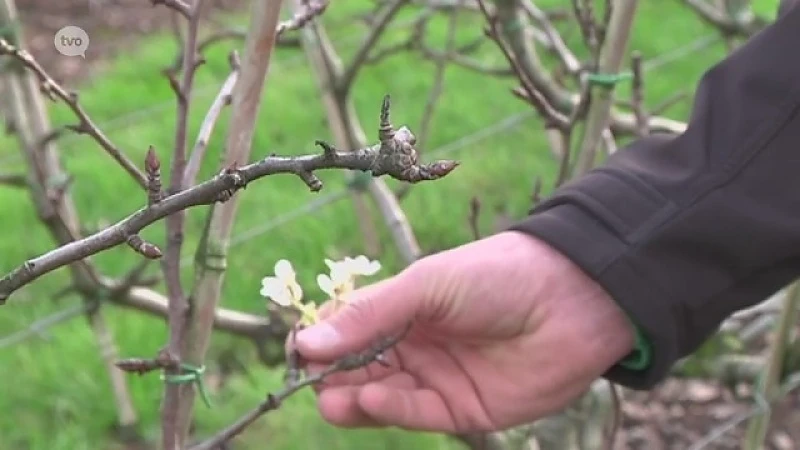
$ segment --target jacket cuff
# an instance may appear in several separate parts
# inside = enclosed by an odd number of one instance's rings
[[[545,242],[571,260],[610,294],[637,327],[637,343],[634,352],[607,371],[604,377],[611,381],[632,389],[649,389],[665,377],[679,356],[677,330],[681,329],[680,323],[682,312],[656,287],[656,283],[648,281],[647,273],[659,269],[653,266],[654,262],[640,260],[618,233],[604,225],[597,216],[573,203],[554,201],[542,204],[526,219],[514,225],[509,229],[529,234]]]
[[[618,364],[625,369],[637,371],[644,370],[648,368],[652,360],[652,345],[648,338],[644,335],[642,329],[629,318],[631,325],[634,330],[635,335],[634,350]]]

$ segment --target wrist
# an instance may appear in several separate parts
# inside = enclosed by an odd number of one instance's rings
[[[626,314],[602,286],[591,278],[578,266],[563,254],[543,241],[522,232],[510,231],[505,233],[515,233],[527,240],[535,256],[536,264],[531,269],[532,276],[540,279],[535,296],[549,316],[548,320],[564,322],[559,325],[570,330],[565,332],[576,333],[576,341],[581,342],[588,354],[601,357],[604,361],[610,367],[624,360],[630,360],[642,364],[641,356],[637,350],[637,330]],[[643,337],[639,333],[638,340]]]

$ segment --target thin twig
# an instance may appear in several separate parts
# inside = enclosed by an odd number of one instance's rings
[[[642,58],[640,52],[633,52],[631,56],[632,80],[632,97],[631,101],[636,121],[637,137],[643,137],[649,135],[648,115],[645,109],[644,100],[644,81],[642,67]]]
[[[723,34],[727,36],[738,36],[749,37],[763,29],[767,24],[765,21],[755,16],[751,13],[740,17],[732,17],[725,11],[720,10],[705,0],[683,0],[683,3],[694,11],[702,20],[718,29]]]
[[[481,202],[477,196],[473,196],[470,201],[470,206],[468,218],[468,223],[474,240],[478,240],[481,239],[481,234],[480,229],[479,222],[481,207]]]
[[[496,18],[491,15],[485,4],[484,0],[478,0],[478,4],[486,19],[489,25],[488,34],[490,38],[494,40],[516,74],[528,99],[540,114],[544,121],[546,126],[563,130],[569,127],[568,119],[551,104],[544,95],[536,89],[514,56],[503,41],[499,33]]]
[[[277,392],[268,394],[265,399],[255,408],[243,416],[230,426],[224,429],[208,440],[190,448],[190,450],[212,450],[229,441],[238,435],[259,418],[265,414],[280,407],[285,400],[302,388],[320,383],[327,377],[335,373],[355,370],[366,366],[381,359],[384,354],[403,339],[410,328],[410,323],[404,331],[393,337],[384,339],[363,353],[348,355],[338,360],[320,372],[299,379],[291,380],[281,389]]]
[[[0,185],[23,188],[27,187],[28,183],[26,176],[23,174],[12,174],[0,173]]]
[[[184,175],[184,185],[190,187],[194,185],[202,163],[210,139],[223,108],[231,103],[232,94],[238,80],[240,72],[240,65],[238,62],[238,57],[235,52],[231,54],[232,70],[228,77],[224,82],[219,92],[215,98],[202,123],[194,146],[189,158]]]
[[[38,79],[44,93],[51,99],[59,98],[72,110],[79,120],[79,125],[68,127],[77,133],[89,135],[116,161],[124,168],[142,188],[146,188],[146,179],[144,174],[110,140],[96,125],[79,103],[77,94],[68,92],[48,74],[29,52],[14,46],[4,39],[0,37],[0,55],[7,55],[13,57],[32,72]]]
[[[151,2],[154,6],[161,5],[167,7],[176,11],[186,18],[189,19],[191,16],[191,8],[188,3],[183,0],[151,0]]]
[[[383,33],[390,22],[403,5],[409,0],[391,0],[384,8],[379,15],[366,38],[357,51],[350,64],[348,64],[342,76],[338,79],[335,87],[337,91],[347,94],[351,88],[356,76],[379,38]]]
[[[436,61],[434,75],[431,89],[423,111],[417,143],[418,148],[425,150],[430,134],[431,124],[436,106],[443,92],[445,75],[448,63],[455,51],[458,12],[460,8],[454,8],[448,17],[447,32],[445,39],[445,44],[444,57]]]
[[[329,3],[328,1],[317,1],[315,2],[307,2],[302,10],[294,14],[292,18],[288,20],[279,23],[275,31],[276,37],[279,37],[286,32],[300,29],[310,21],[322,15],[328,7]]]

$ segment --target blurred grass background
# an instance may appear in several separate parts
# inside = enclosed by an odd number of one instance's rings
[[[509,94],[514,80],[492,78],[450,65],[424,157],[455,158],[463,165],[446,179],[416,186],[402,204],[425,251],[436,251],[463,243],[471,239],[467,221],[470,197],[478,194],[486,210],[497,208],[514,218],[525,216],[534,176],[542,176],[546,186],[552,185],[554,165],[538,120],[530,113],[530,108]],[[90,330],[80,317],[21,343],[9,345],[1,338],[63,308],[80,304],[76,297],[50,300],[69,280],[60,270],[17,293],[0,313],[0,411],[0,448],[42,450],[115,449],[110,428],[116,419],[110,388]],[[312,298],[323,297],[314,282],[316,274],[325,270],[323,256],[361,253],[360,236],[347,197],[264,232],[275,219],[344,186],[341,172],[321,172],[326,188],[314,195],[294,176],[278,176],[260,180],[241,192],[241,205],[224,289],[223,306],[259,314],[265,307],[258,293],[261,277],[271,273],[276,260],[288,257],[298,270],[300,281]],[[175,121],[173,94],[159,70],[172,62],[177,48],[172,36],[165,34],[143,39],[136,51],[105,64],[80,90],[82,103],[107,133],[133,160],[141,161],[148,145],[153,145],[167,165]],[[668,110],[667,117],[686,119],[693,90],[703,72],[726,55],[725,45],[714,32],[677,1],[642,1],[629,50],[639,50],[652,69],[646,78],[646,104],[655,106],[681,89],[689,92],[689,99]],[[273,152],[286,155],[315,152],[314,139],[330,139],[317,87],[301,49],[279,49],[270,72],[254,144],[253,159]],[[317,414],[312,393],[304,391],[287,402],[279,412],[268,415],[237,440],[236,449],[442,449],[459,447],[443,436],[394,430],[338,430],[324,423]],[[75,178],[71,189],[87,228],[115,222],[143,204],[144,197],[134,183],[87,137],[69,137],[59,142],[69,171]],[[367,134],[375,140],[381,96],[393,94],[393,122],[417,129],[433,79],[434,63],[403,53],[362,69],[352,96]],[[227,424],[281,384],[282,370],[261,368],[247,343],[221,334],[214,337],[209,371],[215,372],[215,357],[232,351],[247,364],[248,372],[230,378],[213,396],[214,408],[196,407],[197,432],[204,436]],[[2,236],[0,240],[0,271],[4,272],[53,245],[25,194],[0,186]],[[105,309],[122,356],[153,356],[166,340],[165,324],[159,319],[111,307]],[[366,31],[366,25],[346,18],[371,6],[366,0],[333,3],[324,17],[330,36],[346,63]],[[206,53],[208,63],[199,70],[191,136],[195,135],[206,109],[227,73],[227,52],[237,44],[219,44]],[[157,437],[162,384],[156,374],[128,379],[145,436]],[[123,245],[94,258],[107,276],[120,276],[133,267],[140,258]],[[187,275],[206,209],[197,207],[188,214],[185,251]],[[22,167],[14,141],[4,137],[0,139],[0,164],[4,171]],[[459,42],[466,42],[481,34],[480,16],[462,13],[459,19]],[[222,116],[201,176],[214,174],[227,117]],[[380,46],[405,38],[414,9],[403,12]],[[402,268],[383,227],[384,251],[382,277]],[[443,16],[432,22],[429,44],[442,49],[447,18]],[[481,50],[482,60],[498,65],[506,63],[489,42]],[[68,110],[55,104],[51,114],[56,125],[75,122]],[[757,11],[772,19],[778,1],[755,1]],[[163,243],[164,226],[161,222],[142,234],[156,243]],[[578,42],[578,29],[564,32],[569,41]],[[537,2],[542,6],[565,6],[559,0]],[[229,21],[246,25],[246,16],[227,17]],[[493,218],[485,213],[481,224],[489,230]],[[620,86],[620,96],[628,98],[628,86]]]

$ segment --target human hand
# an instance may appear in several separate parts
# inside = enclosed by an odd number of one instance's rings
[[[361,351],[380,338],[392,335],[413,320],[413,326],[403,340],[387,353],[388,367],[375,363],[360,370],[332,375],[317,389],[319,411],[328,422],[343,427],[396,426],[408,429],[458,433],[506,429],[559,411],[584,392],[594,380],[630,352],[633,346],[633,331],[622,311],[597,283],[591,280],[572,262],[541,241],[519,232],[505,232],[418,260],[400,274],[349,293],[346,305],[315,325],[298,332],[295,346],[312,369],[350,353]]]

